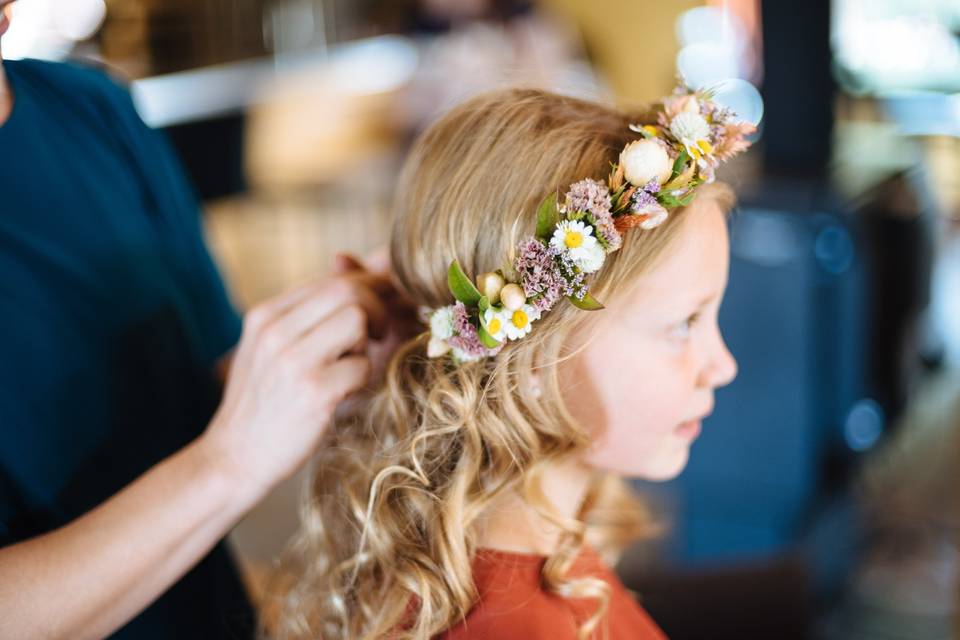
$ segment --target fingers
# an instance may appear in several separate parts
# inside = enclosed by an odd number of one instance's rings
[[[371,375],[371,364],[368,358],[361,356],[345,356],[329,366],[319,376],[318,386],[326,397],[331,415],[347,396],[356,391],[363,389],[369,382]]]
[[[367,344],[366,312],[358,305],[350,305],[340,309],[310,331],[300,340],[289,347],[291,355],[305,366],[312,368],[334,361],[346,354],[361,354],[365,352]]]
[[[292,291],[260,304],[247,313],[245,320],[247,329],[257,333],[268,327],[282,337],[286,336],[286,342],[293,341],[337,309],[350,304],[360,304],[370,316],[370,327],[374,336],[384,335],[388,317],[384,302],[393,295],[392,285],[382,277],[367,273],[353,273],[348,275],[333,278],[329,277],[303,285]]]
[[[327,322],[328,317],[343,308],[353,305],[359,306],[365,314],[364,325],[375,339],[385,333],[387,321],[387,310],[382,300],[368,288],[342,281],[327,288],[301,302],[275,321],[277,330],[294,340],[298,339],[322,322]]]
[[[365,265],[352,255],[347,253],[336,253],[334,256],[332,269],[334,273],[341,274],[353,271],[358,271],[365,270]]]
[[[309,281],[285,293],[279,295],[257,306],[258,314],[270,319],[274,318],[287,312],[310,296],[322,294],[324,290],[337,285],[333,284],[345,278],[355,286],[368,288],[379,295],[390,295],[394,290],[393,283],[384,275],[369,272],[361,268],[343,273],[336,277],[328,276]]]
[[[353,271],[367,271],[371,273],[385,276],[389,273],[390,265],[390,260],[389,249],[385,244],[375,249],[365,256],[362,261],[352,254],[341,252],[335,253],[333,261],[333,269],[335,273],[345,273]]]

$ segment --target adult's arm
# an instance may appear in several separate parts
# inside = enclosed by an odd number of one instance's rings
[[[363,272],[324,279],[263,304],[247,314],[222,403],[203,435],[157,465],[107,501],[61,529],[0,549],[0,638],[99,638],[110,634],[134,617],[205,556],[246,511],[311,456],[338,403],[351,392],[366,385],[370,372],[366,339],[382,334],[386,319],[378,293],[390,287],[384,279]]]

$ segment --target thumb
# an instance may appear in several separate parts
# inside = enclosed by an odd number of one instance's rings
[[[352,255],[347,253],[337,252],[334,256],[332,269],[335,274],[342,274],[354,271],[365,270],[365,265]]]

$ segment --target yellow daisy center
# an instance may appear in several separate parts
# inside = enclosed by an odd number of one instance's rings
[[[516,328],[520,329],[524,328],[528,323],[528,317],[526,313],[522,310],[517,310],[512,314],[511,321]]]
[[[501,320],[498,318],[493,318],[488,322],[487,327],[489,333],[494,334],[501,332]]]
[[[697,141],[697,145],[704,154],[709,154],[713,152],[713,148],[709,141],[704,139],[702,139]]]
[[[583,242],[583,238],[582,234],[576,231],[572,230],[567,230],[565,234],[564,240],[566,247],[571,248],[576,248],[581,246]]]

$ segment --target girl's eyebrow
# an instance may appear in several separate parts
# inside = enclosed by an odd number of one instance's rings
[[[701,309],[705,307],[719,297],[719,293],[715,292],[714,293],[708,294],[700,300],[695,309]]]

